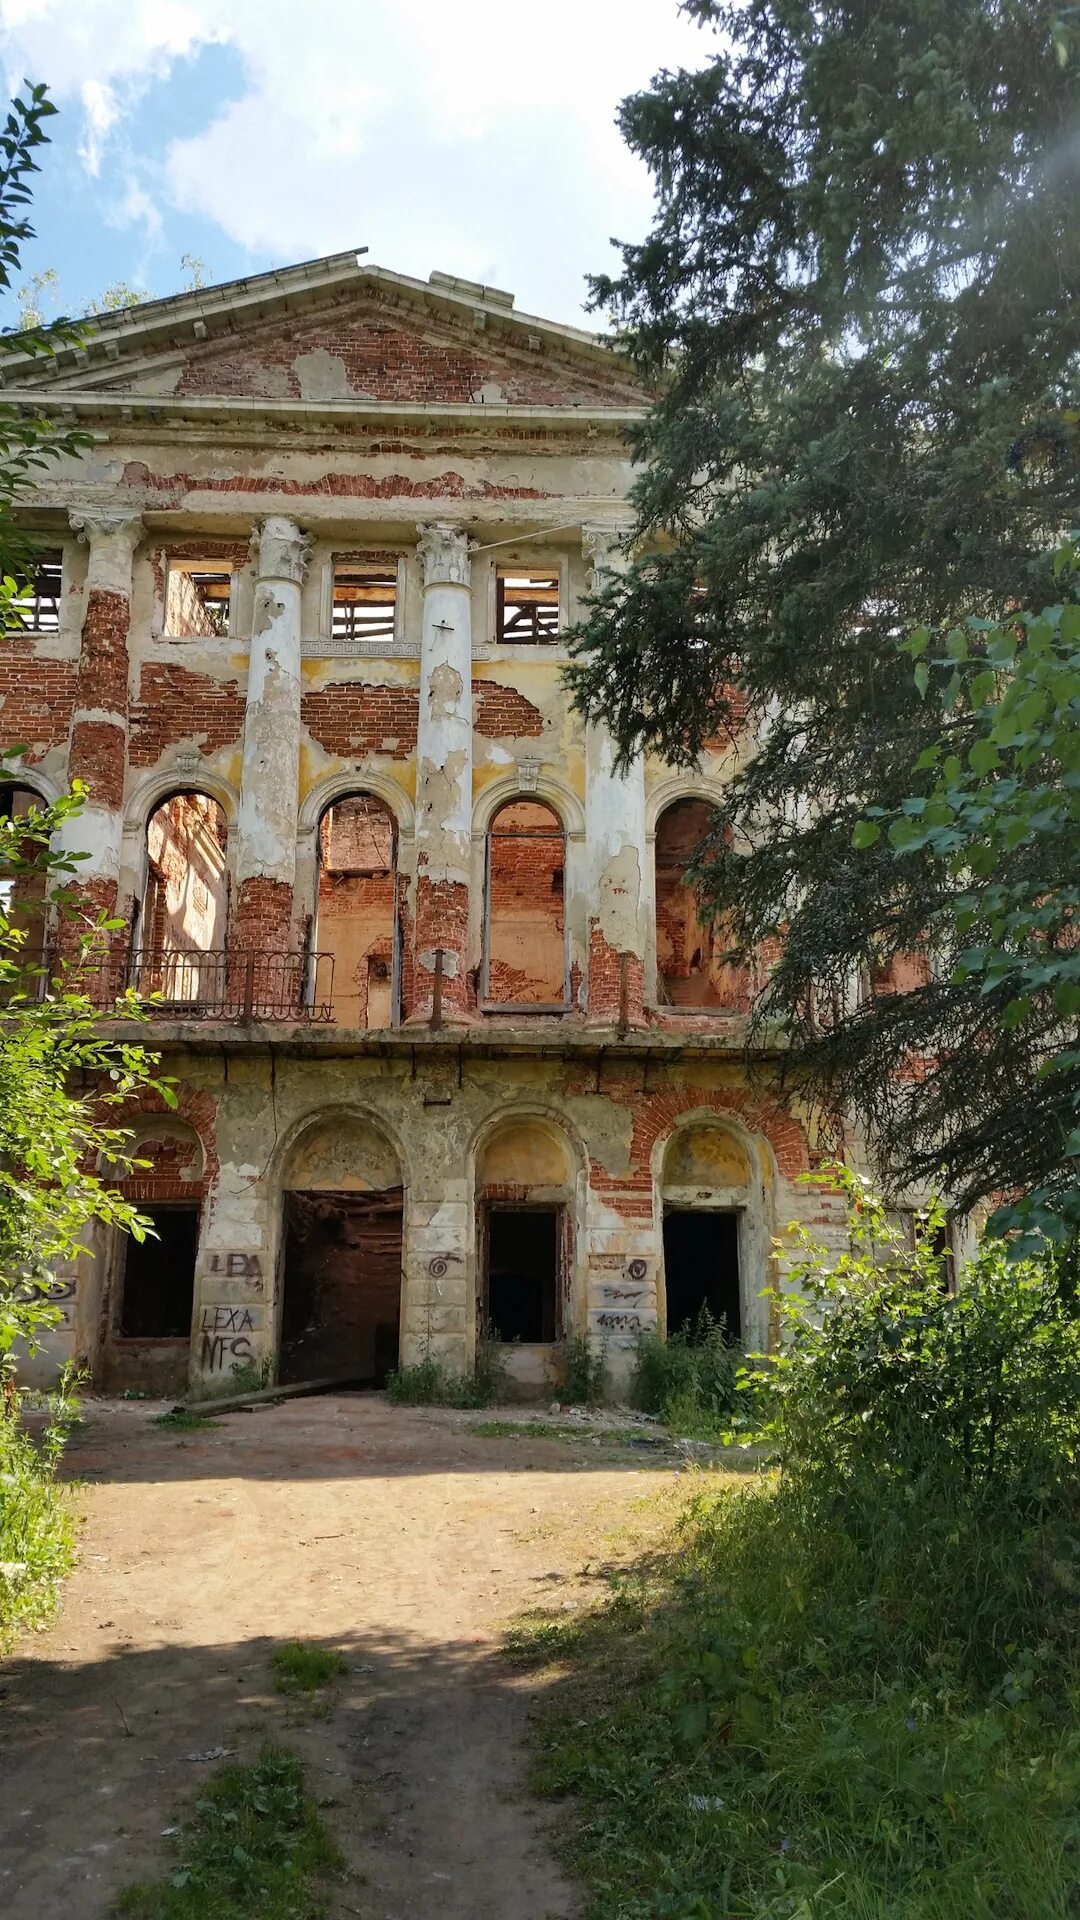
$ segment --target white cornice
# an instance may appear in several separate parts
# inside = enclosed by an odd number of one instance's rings
[[[105,394],[96,391],[58,390],[51,406],[41,391],[10,389],[3,392],[3,405],[40,414],[43,405],[61,424],[66,414],[109,422],[145,419],[178,423],[186,420],[260,420],[301,426],[319,420],[344,425],[383,421],[423,422],[432,420],[479,426],[496,422],[559,426],[600,426],[616,430],[643,419],[646,407],[587,405],[517,405],[505,402],[449,404],[356,399],[313,401],[245,396]]]

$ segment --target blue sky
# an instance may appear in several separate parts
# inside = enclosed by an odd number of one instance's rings
[[[648,226],[650,181],[613,126],[618,101],[664,65],[699,64],[712,43],[679,15],[677,0],[547,0],[541,9],[513,0],[0,0],[0,47],[9,91],[25,76],[48,83],[58,106],[35,195],[36,240],[26,253],[23,276],[55,268],[62,311],[76,313],[118,279],[161,296],[185,284],[184,254],[200,258],[208,283],[362,245],[379,265],[423,278],[436,267],[509,288],[521,308],[580,325],[585,274],[611,265],[610,237],[639,238]],[[17,324],[15,301],[0,301],[0,326]]]

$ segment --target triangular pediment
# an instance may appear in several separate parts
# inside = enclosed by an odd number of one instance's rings
[[[514,312],[511,295],[439,274],[429,283],[409,280],[343,256],[97,317],[86,323],[81,343],[65,348],[53,359],[19,361],[16,339],[3,363],[6,386],[113,399],[295,404],[299,406],[484,407],[619,410],[641,406],[643,395],[626,360],[590,335]]]

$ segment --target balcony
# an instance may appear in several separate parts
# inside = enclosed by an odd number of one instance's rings
[[[78,984],[98,1008],[107,1008],[129,987],[142,997],[148,1018],[174,1021],[328,1023],[334,1019],[333,990],[334,958],[326,953],[278,954],[248,950],[169,950],[149,948],[123,949],[79,968]]]

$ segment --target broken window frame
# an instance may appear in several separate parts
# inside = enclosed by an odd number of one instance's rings
[[[324,572],[320,641],[309,650],[325,657],[354,658],[378,658],[407,652],[404,626],[407,573],[406,556],[403,552],[395,554],[333,551]],[[338,576],[350,571],[393,584],[392,618],[387,624],[389,630],[377,635],[348,634],[335,631],[335,589]]]
[[[522,648],[526,655],[546,654],[563,646],[568,604],[565,559],[528,554],[521,560],[493,559],[490,567],[487,629],[490,647],[500,652]],[[557,597],[554,628],[539,634],[504,633],[505,594],[502,581],[508,576],[554,581]]]
[[[483,1014],[509,1013],[560,1015],[571,1011],[571,985],[569,919],[567,912],[566,865],[568,839],[566,826],[554,803],[539,793],[519,793],[501,802],[489,820],[484,841],[484,873],[479,1008]],[[493,999],[491,993],[492,871],[492,840],[500,837],[513,838],[523,837],[519,831],[499,837],[495,823],[507,808],[527,802],[543,807],[559,822],[559,832],[537,834],[538,838],[561,838],[563,852],[563,994],[561,999],[549,1002],[512,1001]]]
[[[25,591],[18,592],[9,604],[8,615],[13,633],[20,632],[33,635],[58,633],[60,629],[62,600],[64,585],[64,557],[62,548],[49,548],[36,553]]]
[[[571,1212],[566,1199],[484,1197],[480,1200],[478,1225],[479,1283],[477,1302],[478,1332],[501,1345],[526,1348],[558,1346],[567,1336],[567,1277],[570,1271],[570,1246]],[[490,1222],[492,1214],[497,1213],[525,1213],[553,1215],[555,1222],[554,1296],[552,1321],[553,1331],[550,1340],[505,1340],[492,1323],[490,1311],[491,1245]]]
[[[674,1001],[669,997],[660,955],[660,886],[662,877],[681,874],[685,885],[686,867],[663,863],[659,856],[658,843],[662,824],[676,809],[687,804],[698,804],[716,809],[719,797],[696,788],[676,793],[663,804],[656,816],[651,835],[651,983],[650,1004],[655,1011],[674,1018],[730,1017],[732,1008],[716,1002],[695,1003]],[[716,932],[699,919],[699,925],[715,950]],[[688,891],[696,897],[696,889],[687,887]]]
[[[236,578],[238,569],[231,561],[211,558],[200,559],[166,553],[162,637],[167,640],[195,643],[226,639],[232,636],[236,601]],[[171,628],[169,615],[171,594],[170,587],[174,573],[191,577],[196,595],[211,620],[217,616],[218,623],[210,634],[178,633]],[[221,596],[216,596],[208,602],[195,583],[196,579],[211,582],[227,581],[227,591],[222,605]]]

